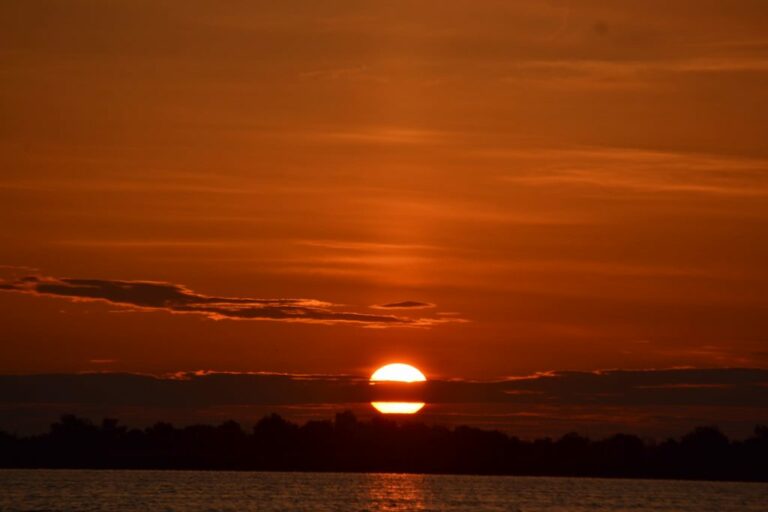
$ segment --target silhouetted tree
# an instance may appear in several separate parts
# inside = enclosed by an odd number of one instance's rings
[[[266,416],[257,422],[250,433],[232,420],[215,426],[193,425],[180,428],[160,422],[142,430],[126,428],[115,419],[104,419],[99,425],[72,415],[62,416],[45,435],[22,437],[0,432],[0,467],[155,468],[345,471],[377,471],[632,477],[761,480],[768,481],[768,427],[761,425],[755,427],[753,436],[743,441],[730,441],[716,426],[699,427],[678,439],[669,439],[659,444],[628,434],[618,434],[595,442],[574,432],[553,441],[550,437],[527,442],[500,432],[462,426],[451,429],[441,426],[429,426],[409,419],[397,421],[382,416],[360,422],[350,411],[336,414],[334,421],[309,421],[300,427],[275,414]]]

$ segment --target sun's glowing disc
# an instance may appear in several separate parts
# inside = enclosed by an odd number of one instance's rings
[[[371,404],[375,409],[384,414],[414,414],[420,410],[425,406],[425,402],[371,402]]]
[[[405,383],[422,382],[426,381],[425,375],[416,368],[410,365],[401,363],[392,363],[384,366],[376,370],[370,377],[370,382],[401,382]],[[384,414],[415,414],[425,406],[425,402],[397,402],[377,401],[370,403],[376,410]]]
[[[370,378],[371,381],[385,381],[408,382],[422,382],[427,380],[424,374],[416,368],[410,365],[401,363],[392,363],[384,366],[375,371]]]

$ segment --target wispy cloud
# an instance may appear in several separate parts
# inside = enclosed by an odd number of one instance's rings
[[[502,82],[516,84],[534,84],[538,87],[551,89],[616,90],[663,88],[671,76],[698,73],[719,73],[764,72],[768,70],[768,59],[759,55],[754,57],[737,57],[719,58],[705,57],[651,60],[577,59],[558,60],[522,61],[502,72]]]
[[[239,320],[263,320],[325,324],[353,324],[369,327],[426,327],[459,319],[431,318],[414,318],[392,315],[361,313],[340,309],[339,305],[314,299],[296,298],[277,298],[273,299],[211,296],[198,293],[182,285],[164,282],[66,278],[27,276],[14,280],[0,281],[0,290],[43,296],[61,297],[73,301],[100,301],[131,309],[164,311],[172,313],[198,314],[216,320],[230,319]]]
[[[622,190],[634,193],[655,193],[711,195],[760,198],[768,195],[768,183],[765,178],[768,162],[764,159],[628,149],[598,148],[586,149],[552,150],[545,153],[530,152],[526,153],[513,151],[496,153],[490,152],[487,156],[507,159],[520,163],[521,170],[503,177],[507,181],[520,185],[549,187],[564,186],[580,187],[613,192]]]

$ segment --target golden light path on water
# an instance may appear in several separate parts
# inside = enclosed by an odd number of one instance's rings
[[[426,381],[425,375],[416,368],[410,365],[401,363],[393,363],[384,366],[375,371],[370,378],[371,383],[380,382],[400,382],[409,383]],[[375,409],[384,414],[415,414],[425,406],[425,402],[395,402],[377,401],[370,403]]]

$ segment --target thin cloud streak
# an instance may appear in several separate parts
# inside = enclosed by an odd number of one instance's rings
[[[734,157],[625,149],[597,148],[593,149],[552,150],[547,153],[513,151],[503,152],[487,152],[484,156],[520,162],[525,170],[505,175],[501,178],[516,185],[551,187],[560,185],[589,187],[595,190],[615,191],[623,189],[630,192],[694,194],[760,198],[768,195],[768,183],[765,179],[768,161],[764,159]]]

